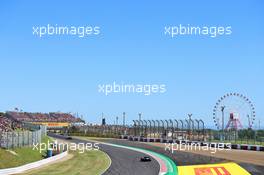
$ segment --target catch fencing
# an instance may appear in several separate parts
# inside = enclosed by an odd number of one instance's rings
[[[38,125],[26,124],[25,123],[23,128],[25,128],[29,130],[21,131],[3,132],[0,131],[0,147],[3,148],[8,148],[6,149],[12,148],[26,146],[32,146],[33,144],[40,143],[43,136],[45,136],[47,132],[46,127],[47,126]]]

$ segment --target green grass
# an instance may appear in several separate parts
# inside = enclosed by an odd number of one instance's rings
[[[33,147],[21,147],[23,148],[19,148],[9,149],[9,150],[16,153],[16,154],[17,155],[13,154],[6,149],[0,149],[0,169],[14,167],[23,165],[29,163],[37,161],[43,159],[44,154],[45,154],[44,152],[40,153],[39,150],[33,150]],[[50,141],[52,141],[52,139],[47,137],[44,137],[41,141],[47,143],[49,139]]]
[[[104,152],[98,150],[95,150],[91,151],[85,151],[84,153],[72,152],[73,156],[71,159],[61,162],[50,165],[24,174],[22,175],[37,175],[35,174],[42,175],[48,175],[46,174],[53,175],[97,175],[101,174],[109,167],[110,163],[111,162],[109,158]]]

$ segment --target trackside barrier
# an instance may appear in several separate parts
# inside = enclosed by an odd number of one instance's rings
[[[179,144],[180,142],[180,140],[173,139],[155,138],[150,138],[136,137],[130,136],[124,137],[125,136],[119,138],[126,138],[131,141],[151,142],[169,143],[175,143]],[[255,145],[239,144],[231,144],[231,148],[234,149],[244,150],[259,151],[264,151],[264,146],[259,145]],[[202,146],[210,144],[210,142],[204,142],[192,141],[188,141],[182,140],[182,143],[195,144],[196,144],[200,143],[201,145]],[[217,145],[212,144],[211,146],[213,147],[218,145],[215,143]],[[224,148],[227,148],[227,146],[228,145],[224,144]]]
[[[54,162],[68,155],[68,151],[66,151],[62,153],[55,156],[38,161],[24,165],[17,167],[4,169],[0,169],[0,175],[8,175],[21,173],[28,170],[42,166],[49,163]]]

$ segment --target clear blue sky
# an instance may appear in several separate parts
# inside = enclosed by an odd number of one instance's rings
[[[181,118],[186,117],[188,113],[193,113],[195,118],[204,118],[209,125],[213,125],[212,112],[214,104],[219,97],[228,92],[238,92],[250,97],[256,106],[257,118],[264,120],[264,37],[263,33],[264,25],[264,3],[260,0],[253,0],[233,2],[227,0],[215,3],[209,1],[184,3],[180,1],[115,1],[85,1],[57,2],[49,0],[40,2],[30,1],[0,1],[0,57],[1,61],[0,76],[0,111],[10,110],[17,107],[27,111],[34,111],[47,112],[52,111],[77,112],[83,115],[88,122],[100,122],[100,116],[103,111],[107,118],[107,122],[113,122],[116,115],[120,116],[124,110],[127,114],[128,122],[137,117],[137,113],[142,112],[144,118],[162,119],[174,117]],[[101,27],[101,35],[92,38],[62,37],[54,37],[38,38],[32,35],[32,26],[48,24],[69,25],[96,25]],[[110,83],[114,81],[128,83],[159,83],[166,84],[167,93],[149,96],[130,94],[116,94],[108,96],[98,93],[98,83]],[[178,24],[205,26],[232,25],[232,35],[215,38],[190,36],[171,39],[163,35],[165,25],[180,25]]]

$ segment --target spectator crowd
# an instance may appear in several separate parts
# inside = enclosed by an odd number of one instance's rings
[[[5,113],[0,113],[0,131],[6,131],[6,132],[15,130],[21,128],[23,122],[60,122],[75,123],[79,123],[83,122],[83,120],[72,115],[73,114],[67,113],[54,112],[48,113],[41,113],[21,112],[13,111],[9,111]]]

